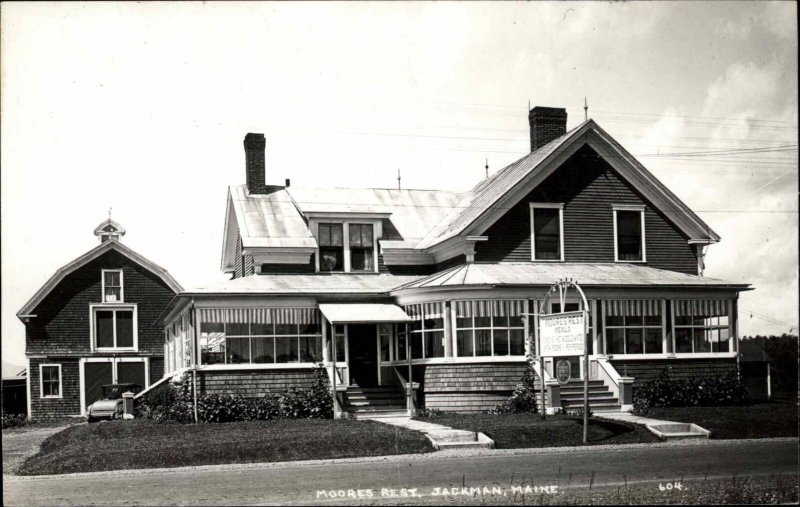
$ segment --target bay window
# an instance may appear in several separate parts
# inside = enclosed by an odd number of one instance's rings
[[[499,356],[517,356],[525,354],[525,334],[524,323],[521,317],[524,312],[525,300],[480,300],[478,301],[455,301],[455,312],[456,355],[460,357]]]
[[[406,313],[414,320],[406,325],[405,337],[410,341],[411,359],[422,359],[444,357],[444,320],[443,303],[437,302],[404,306]]]

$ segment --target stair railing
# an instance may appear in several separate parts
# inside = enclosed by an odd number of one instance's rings
[[[628,412],[632,410],[633,406],[632,395],[634,378],[620,375],[607,358],[598,356],[595,360],[598,366],[597,371],[599,379],[603,381],[612,393],[619,400],[622,412]]]

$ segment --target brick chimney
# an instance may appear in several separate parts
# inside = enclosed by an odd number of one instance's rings
[[[244,146],[246,162],[246,183],[247,189],[250,194],[267,194],[267,188],[265,182],[265,139],[263,134],[259,133],[247,133],[244,139]]]
[[[529,113],[529,117],[531,148],[532,152],[566,133],[566,126],[567,116],[566,109],[562,108],[558,108],[535,106]]]

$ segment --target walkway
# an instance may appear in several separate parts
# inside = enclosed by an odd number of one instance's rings
[[[668,440],[679,439],[708,439],[711,432],[693,423],[686,423],[655,419],[635,415],[631,413],[617,412],[604,412],[596,414],[596,417],[636,424],[644,425],[650,431],[660,437]]]
[[[421,432],[430,440],[436,450],[457,449],[494,448],[494,441],[482,433],[456,429],[446,426],[412,419],[408,416],[388,417],[372,417],[359,415],[359,420],[372,420],[391,425]]]
[[[3,475],[13,475],[25,459],[37,453],[42,442],[52,435],[57,433],[67,428],[71,424],[65,424],[52,427],[37,427],[33,426],[8,429],[2,431],[2,443]]]

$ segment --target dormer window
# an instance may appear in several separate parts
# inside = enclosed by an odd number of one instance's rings
[[[340,222],[329,221],[316,223],[311,230],[316,230],[317,242],[319,248],[318,261],[318,272],[338,272],[371,273],[377,272],[377,246],[376,239],[379,235],[380,229],[375,223],[364,223],[363,219],[350,221],[346,219]]]
[[[557,203],[530,203],[531,217],[531,239],[532,261],[564,261],[563,236],[563,204]]]
[[[350,249],[351,271],[374,271],[374,263],[373,265],[374,253],[373,224],[349,224],[349,241]]]
[[[615,261],[620,262],[646,262],[645,239],[644,206],[615,206],[613,210],[614,216],[614,227]]]
[[[343,224],[339,223],[320,223],[318,242],[320,249],[320,259],[319,263],[320,271],[327,272],[344,271],[344,257]]]
[[[122,270],[102,270],[102,286],[103,302],[106,303],[124,302]]]

